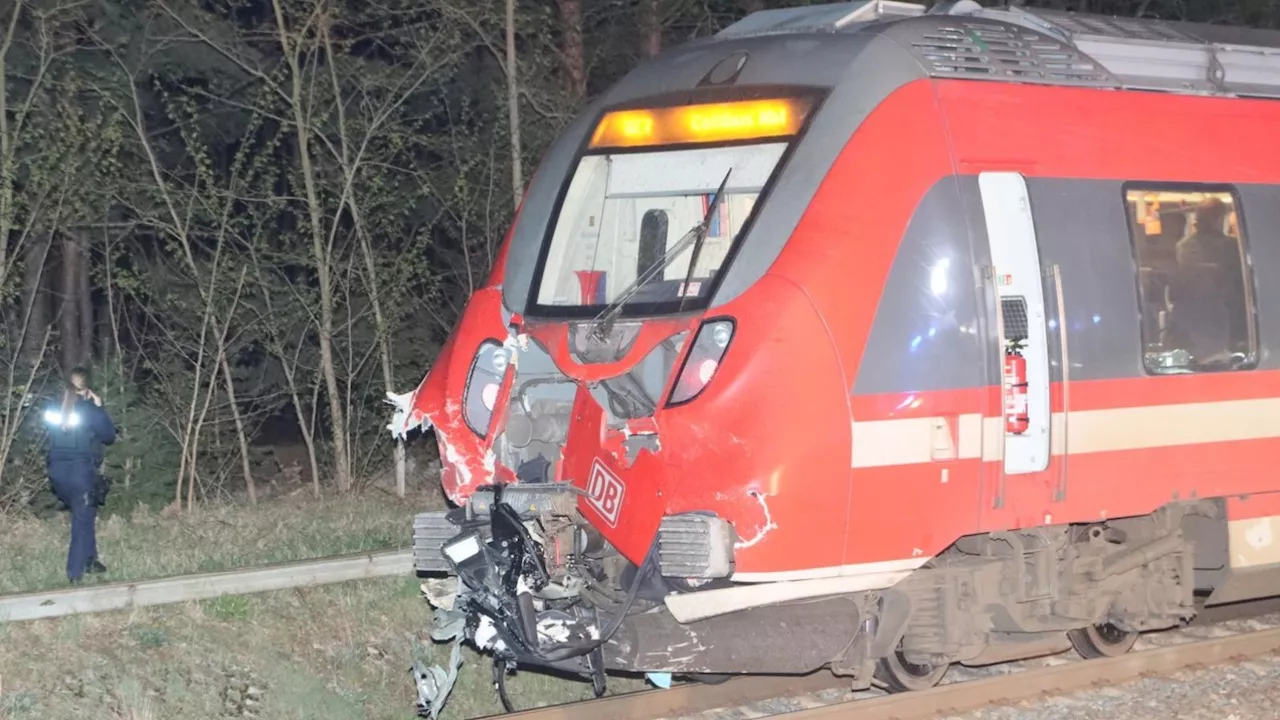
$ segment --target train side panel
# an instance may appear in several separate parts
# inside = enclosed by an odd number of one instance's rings
[[[837,323],[852,353],[864,345],[852,394],[854,448],[846,565],[930,557],[963,534],[1146,514],[1171,501],[1229,497],[1232,519],[1238,517],[1237,496],[1280,491],[1271,463],[1280,453],[1280,363],[1269,347],[1280,334],[1280,283],[1265,281],[1280,272],[1280,247],[1267,241],[1280,225],[1280,153],[1263,148],[1267,123],[1280,122],[1278,103],[955,81],[920,81],[889,96],[853,139],[868,186],[849,194],[868,200],[839,207],[846,225],[905,237],[893,259],[860,255],[846,297],[823,308],[864,304],[878,309],[872,328]],[[1207,182],[1230,183],[1239,200],[1256,302],[1256,368],[1233,371],[1156,376],[1144,368],[1137,263],[1126,207],[1126,188],[1182,183],[1192,190]],[[1005,474],[998,435],[1003,431],[992,281],[983,274],[991,261],[979,174],[1012,169],[1025,176],[1045,282],[1053,455],[1041,473]],[[958,176],[915,156],[929,145],[926,118],[937,109],[925,88],[933,90],[946,115]],[[1269,513],[1252,510],[1253,559],[1269,553]],[[1185,140],[1199,127],[1217,139],[1207,149]],[[915,143],[893,145],[887,137],[906,126]],[[910,176],[872,187],[874,179],[891,178],[894,161]],[[905,220],[894,199],[920,203]],[[1233,543],[1243,548],[1242,526],[1233,520]],[[1016,133],[992,132],[992,124],[1018,126]],[[1152,118],[1180,118],[1177,123],[1137,123]],[[894,522],[885,521],[884,507],[895,507]],[[967,227],[973,243],[955,235]]]
[[[1247,588],[1232,576],[1213,600],[1235,600],[1280,592],[1280,548],[1270,534],[1280,517],[1280,483],[1273,466],[1280,453],[1280,360],[1273,351],[1280,327],[1280,247],[1270,241],[1280,226],[1280,151],[1264,138],[1280,117],[1280,102],[942,81],[937,84],[968,198],[981,195],[973,176],[985,171],[1015,168],[1027,178],[1042,263],[1060,271],[1063,328],[1049,335],[1065,336],[1070,368],[1065,383],[1060,365],[1052,369],[1055,462],[1065,462],[1061,488],[1043,505],[1044,522],[1081,522],[1145,514],[1169,502],[1216,497],[1227,498],[1231,568],[1247,569],[1253,579]],[[1248,260],[1256,365],[1245,369],[1173,375],[1155,375],[1143,364],[1143,321],[1151,322],[1151,305],[1140,305],[1140,254],[1135,252],[1134,226],[1126,210],[1126,191],[1164,187],[1215,190],[1225,187],[1234,194]],[[990,487],[981,529],[998,530],[1027,524],[1011,506],[997,507]],[[1017,480],[1004,477],[1005,491]]]

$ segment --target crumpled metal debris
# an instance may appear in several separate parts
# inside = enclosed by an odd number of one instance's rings
[[[461,638],[464,632],[467,619],[466,614],[452,609],[436,608],[432,623],[431,638],[437,642],[442,643]]]
[[[386,428],[392,435],[393,439],[404,440],[408,432],[416,427],[424,425],[426,418],[419,418],[416,423],[410,423],[410,415],[412,411],[412,403],[417,390],[401,394],[387,392],[385,402],[395,408],[392,418]],[[423,427],[424,432],[427,427]]]
[[[453,610],[459,590],[459,582],[455,575],[442,578],[435,578],[429,579],[420,586],[421,592],[432,607],[447,610]]]
[[[416,705],[418,716],[438,720],[439,715],[457,680],[458,671],[462,664],[461,649],[462,641],[460,636],[454,643],[450,653],[450,658],[446,667],[435,665],[425,669],[420,663],[415,663],[413,671],[418,698]]]
[[[430,635],[431,639],[438,643],[454,641],[447,666],[433,665],[427,668],[416,662],[413,670],[418,697],[416,705],[419,717],[427,717],[436,720],[454,686],[462,662],[461,653],[462,644],[465,638],[466,614],[453,609],[456,596],[456,584],[451,589],[447,583],[428,583],[421,586],[427,599],[435,608]]]

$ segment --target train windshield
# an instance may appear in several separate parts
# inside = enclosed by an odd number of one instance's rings
[[[537,285],[537,305],[545,307],[602,307],[627,294],[624,307],[643,306],[652,312],[681,307],[693,309],[706,305],[713,282],[721,272],[760,195],[782,159],[788,142],[763,142],[757,144],[584,155],[569,182]],[[726,190],[710,215],[703,243],[688,244],[672,257],[666,257],[706,217],[722,181]],[[696,246],[697,258],[692,274],[689,267]]]

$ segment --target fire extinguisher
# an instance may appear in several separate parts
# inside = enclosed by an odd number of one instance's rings
[[[1003,368],[1006,424],[1006,433],[1020,435],[1028,431],[1029,425],[1026,362],[1025,358],[1021,355],[1019,342],[1012,342],[1006,349]]]

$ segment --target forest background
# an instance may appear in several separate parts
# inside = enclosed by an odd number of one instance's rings
[[[10,0],[0,4],[0,513],[42,514],[56,509],[44,478],[42,409],[57,395],[66,368],[87,364],[122,433],[106,468],[115,483],[108,512],[250,503],[278,494],[342,496],[379,482],[401,497],[430,481],[435,444],[419,436],[408,451],[387,433],[386,391],[409,391],[421,380],[471,292],[488,270],[530,173],[550,141],[591,98],[662,47],[715,32],[756,9],[814,3],[755,0]],[[1061,9],[1266,27],[1280,24],[1280,0],[1080,0],[1035,3]]]

